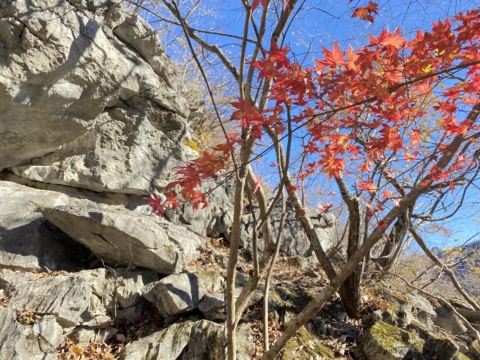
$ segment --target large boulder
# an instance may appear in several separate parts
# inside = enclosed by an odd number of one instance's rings
[[[296,217],[295,210],[292,204],[287,202],[287,213],[283,230],[283,238],[280,250],[282,256],[297,256],[307,257],[313,255],[313,250],[303,230],[302,226]],[[334,245],[336,233],[335,232],[335,217],[330,214],[324,214],[312,209],[308,209],[305,216],[309,217],[319,237],[322,246],[325,252]],[[247,248],[252,246],[253,226],[253,216],[249,212],[242,220],[241,245]],[[271,222],[273,229],[274,239],[279,230],[282,207],[279,201],[271,213]],[[263,251],[263,242],[260,231],[258,244],[261,251]],[[257,205],[254,208],[257,220],[259,219],[259,211]]]
[[[189,231],[182,227],[154,216],[149,216],[138,213],[118,210],[96,209],[86,209],[79,207],[59,207],[55,208],[46,208],[41,210],[44,217],[61,229],[75,240],[85,245],[100,259],[114,266],[138,266],[147,268],[162,274],[172,274],[181,272],[189,262],[199,258],[201,249],[205,246],[205,239]]]
[[[187,131],[189,108],[186,100],[178,94],[173,66],[155,32],[144,20],[128,11],[124,5],[107,0],[92,2],[83,1],[51,0],[35,3],[9,0],[3,2],[0,11],[0,105],[3,111],[0,115],[0,142],[2,146],[0,169],[11,168],[17,175],[40,181],[81,187],[98,191],[112,191],[143,194],[149,193],[156,187],[163,187],[170,177],[172,168],[195,155],[194,151],[182,143]]]
[[[189,124],[202,116],[202,104],[189,104],[179,91],[180,83],[173,66],[158,38],[157,33],[140,17],[131,13],[123,4],[110,0],[86,1],[50,0],[34,3],[22,0],[5,0],[0,5],[0,145],[0,171],[6,169],[24,179],[51,184],[65,185],[100,192],[130,194],[137,197],[162,190],[175,178],[174,168],[196,158],[198,154],[185,139],[189,134]],[[213,192],[210,198],[211,207],[196,212],[184,205],[173,222],[178,222],[204,237],[215,213],[212,208],[231,208],[231,202],[223,188],[215,189],[215,184],[206,184],[204,190]],[[147,207],[137,206],[128,208],[145,212]]]
[[[406,358],[416,359],[422,357],[422,350],[425,342],[419,338],[416,334],[379,321],[369,329],[361,343],[355,351],[356,358],[363,360],[400,360]]]

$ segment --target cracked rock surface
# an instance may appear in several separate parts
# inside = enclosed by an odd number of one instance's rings
[[[41,209],[43,216],[70,236],[87,247],[100,259],[113,266],[139,266],[151,269],[161,274],[172,274],[181,272],[189,262],[198,258],[201,250],[206,244],[205,239],[179,226],[162,219],[133,212],[119,211],[104,209],[86,209],[79,207],[59,206],[61,207]]]

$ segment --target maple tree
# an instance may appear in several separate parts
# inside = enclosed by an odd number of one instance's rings
[[[382,271],[388,271],[407,233],[426,220],[427,207],[421,205],[424,197],[443,197],[467,187],[478,176],[480,127],[477,123],[480,107],[478,96],[480,88],[480,10],[471,10],[446,20],[435,22],[430,32],[419,31],[410,41],[397,30],[393,32],[384,29],[378,36],[372,35],[365,47],[341,49],[337,42],[331,49],[322,48],[323,56],[308,68],[290,57],[288,46],[278,46],[279,32],[273,31],[268,51],[257,43],[251,60],[247,65],[242,59],[239,72],[231,70],[239,85],[239,99],[231,104],[233,108],[231,119],[237,125],[239,133],[225,133],[226,141],[203,153],[198,158],[177,169],[178,179],[168,185],[162,195],[153,195],[148,200],[154,212],[160,215],[187,202],[198,210],[208,207],[208,194],[198,191],[203,181],[218,181],[218,175],[233,159],[236,179],[235,203],[227,287],[229,314],[229,359],[235,358],[234,332],[236,324],[251,295],[278,252],[271,239],[268,216],[275,203],[287,194],[320,262],[331,282],[285,330],[284,334],[270,348],[266,339],[264,359],[273,359],[297,329],[318,312],[327,299],[339,290],[349,315],[355,317],[360,303],[359,290],[362,270],[369,259]],[[323,174],[336,185],[349,213],[347,254],[348,260],[338,274],[321,247],[298,194],[307,178]],[[236,302],[233,298],[232,282],[234,278],[238,248],[239,229],[246,194],[257,195],[262,221],[258,228],[264,233],[265,250],[261,258],[256,260],[255,271]],[[279,185],[273,202],[269,204],[250,165],[256,143],[268,137],[276,154]],[[301,134],[310,140],[303,146],[304,165],[293,178],[290,156],[294,134]],[[351,15],[372,23],[378,11],[378,4],[371,2],[363,7],[357,7]],[[247,29],[253,10],[262,7],[266,15],[271,0],[254,0],[251,4],[244,2]],[[280,2],[283,10],[277,25],[282,30],[296,4],[296,0]],[[202,44],[189,29],[173,1],[166,4],[178,18],[187,36]],[[263,87],[263,95],[256,99],[251,92],[254,73]],[[371,257],[370,250],[384,238],[385,244],[378,257]],[[329,212],[334,204],[325,203],[319,207],[322,212]],[[263,36],[264,17],[256,36]],[[243,38],[243,52],[247,41],[246,34]]]

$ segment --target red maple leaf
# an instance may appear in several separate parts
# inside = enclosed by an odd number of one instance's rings
[[[325,59],[326,62],[331,64],[335,66],[335,65],[340,64],[344,64],[344,60],[345,52],[340,52],[340,49],[337,41],[335,43],[331,52],[327,48],[322,47],[324,53]]]
[[[358,188],[368,191],[373,194],[374,193],[378,190],[378,187],[374,185],[372,179],[368,179],[367,181],[361,182],[357,184]]]
[[[374,20],[374,17],[370,14],[374,13],[378,15],[378,4],[374,3],[375,2],[370,1],[368,5],[365,7],[359,7],[355,9],[352,15],[352,17],[358,17],[362,20],[366,20],[372,22],[373,24]]]
[[[383,30],[378,38],[376,38],[372,35],[370,35],[370,41],[371,45],[369,46],[392,46],[395,48],[401,48],[405,44],[405,40],[404,36],[400,37],[400,31],[398,27],[395,32],[393,34],[386,30]]]

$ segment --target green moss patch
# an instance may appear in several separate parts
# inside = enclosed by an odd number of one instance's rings
[[[282,360],[303,359],[309,359],[319,354],[322,358],[330,359],[334,359],[334,354],[327,348],[320,344],[319,340],[302,327],[293,338],[288,341],[284,349]]]

